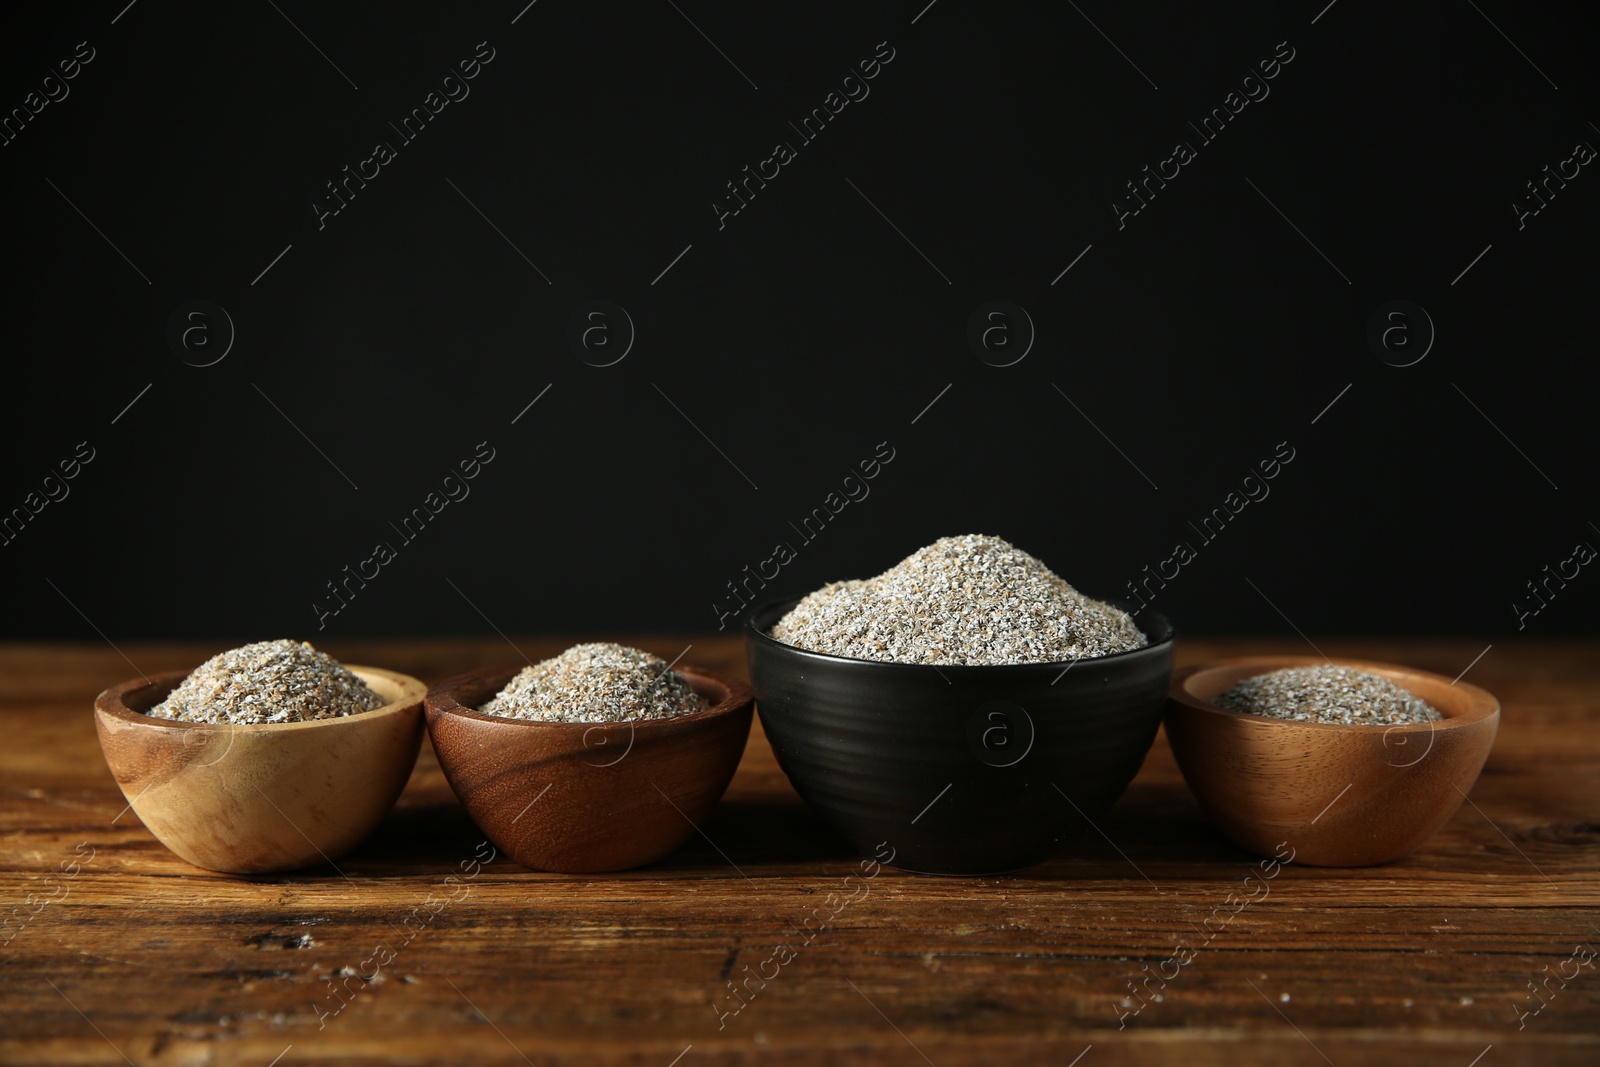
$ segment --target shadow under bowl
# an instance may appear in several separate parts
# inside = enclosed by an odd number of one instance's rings
[[[1146,609],[1136,620],[1151,640],[1143,649],[1076,661],[986,666],[939,666],[849,659],[805,650],[773,639],[770,628],[799,601],[791,599],[758,607],[746,626],[747,657],[763,727],[781,766],[798,793],[866,855],[881,857],[884,844],[893,851],[892,866],[919,873],[966,875],[999,873],[1032,865],[1079,836],[1114,804],[1141,767],[1160,723],[1173,662],[1175,631],[1164,618]]]
[[[624,870],[652,863],[674,852],[693,834],[720,799],[740,762],[751,727],[753,695],[747,684],[694,667],[675,668],[708,704],[700,711],[672,718],[629,723],[543,722],[486,715],[474,710],[497,694],[520,668],[478,670],[439,683],[426,694],[427,725],[441,767],[462,804],[491,842],[523,867],[563,873],[592,873]]]
[[[1255,853],[1283,858],[1287,847],[1298,862],[1319,866],[1356,867],[1393,862],[1413,852],[1453,815],[1479,776],[1494,741],[1501,712],[1497,698],[1478,687],[1402,666],[1336,658],[1331,663],[1380,675],[1430,704],[1444,716],[1441,721],[1391,726],[1308,723],[1251,715],[1215,706],[1211,701],[1241,680],[1285,667],[1322,666],[1330,661],[1316,657],[1252,657],[1186,668],[1172,679],[1166,718],[1167,735],[1181,771],[1209,817],[1233,842]]]
[[[146,712],[166,697],[190,672],[168,672],[119,684],[101,693],[95,700],[96,727],[106,762],[133,810],[159,841],[190,864],[219,872],[244,874],[290,870],[335,860],[364,841],[392,809],[415,766],[423,732],[421,710],[425,687],[419,679],[377,668],[346,665],[387,702],[380,708],[347,716],[300,722],[242,724],[189,722],[149,717]]]

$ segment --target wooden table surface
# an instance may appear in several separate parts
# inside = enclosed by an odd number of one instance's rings
[[[1600,1063],[1600,707],[1600,646],[1497,642],[1468,675],[1506,705],[1498,742],[1469,803],[1413,857],[1388,867],[1342,870],[1288,866],[1140,1011],[1127,991],[1228,900],[1256,862],[1209,828],[1162,739],[1102,827],[1048,863],[1006,877],[934,878],[883,870],[859,898],[738,1007],[727,981],[756,972],[815,910],[857,858],[792,792],[758,727],[727,796],[697,837],[666,861],[644,870],[601,876],[554,876],[495,861],[454,901],[442,884],[483,838],[456,802],[427,744],[399,806],[371,841],[333,867],[251,879],[201,872],[168,853],[132,815],[101,758],[89,708],[96,692],[135,673],[191,667],[223,645],[64,646],[0,647],[0,901],[10,918],[0,939],[0,1060],[16,1063],[476,1063],[696,1065],[701,1063],[1050,1064],[1423,1064]],[[461,670],[521,661],[504,641],[329,644],[334,656],[438,680]],[[1323,652],[1400,662],[1455,677],[1483,647],[1469,642],[1321,642]],[[1179,663],[1249,652],[1302,653],[1300,642],[1185,642]],[[738,639],[697,638],[684,662],[745,674]],[[380,944],[394,956],[370,984],[340,969],[370,973]],[[636,641],[670,659],[687,637]],[[536,660],[569,642],[517,641]]]

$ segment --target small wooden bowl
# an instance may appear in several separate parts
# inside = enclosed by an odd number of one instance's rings
[[[638,867],[668,856],[693,834],[723,794],[742,756],[752,722],[753,692],[747,684],[696,668],[676,668],[710,706],[676,718],[630,723],[554,723],[489,716],[474,710],[503,688],[519,667],[470,672],[437,684],[427,694],[425,707],[429,733],[445,776],[471,816],[497,848],[525,867],[564,873],[608,872]]]
[[[170,672],[124,682],[101,693],[95,701],[96,725],[105,759],[132,808],[157,839],[180,857],[197,866],[224,873],[255,873],[288,870],[332,861],[364,841],[393,807],[415,766],[423,732],[421,710],[425,687],[418,679],[377,668],[347,666],[389,703],[373,711],[314,721],[239,725],[183,722],[144,715],[190,673]]]
[[[1401,666],[1338,658],[1332,663],[1381,675],[1429,703],[1446,717],[1440,722],[1393,726],[1305,723],[1245,714],[1215,706],[1210,701],[1245,678],[1282,668],[1324,665],[1328,661],[1313,657],[1256,657],[1186,668],[1172,677],[1165,723],[1172,750],[1188,783],[1211,819],[1238,845],[1264,855],[1279,855],[1286,843],[1296,861],[1317,866],[1356,867],[1392,862],[1412,852],[1452,816],[1479,776],[1494,741],[1501,711],[1496,697],[1477,687]]]

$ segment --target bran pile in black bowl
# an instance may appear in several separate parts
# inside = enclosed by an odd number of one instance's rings
[[[875,580],[834,583],[810,596],[757,607],[747,625],[747,655],[762,724],[780,764],[798,793],[866,855],[893,849],[892,866],[923,873],[970,875],[1005,872],[1037,863],[1082,834],[1116,802],[1143,762],[1160,723],[1172,668],[1175,633],[1165,619],[1146,609],[1135,622],[1119,607],[1085,597],[1034,559],[996,537],[942,538]]]

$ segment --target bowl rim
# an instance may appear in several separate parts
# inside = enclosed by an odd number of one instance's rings
[[[754,703],[755,695],[750,683],[706,668],[690,665],[675,665],[672,669],[685,676],[694,676],[723,686],[728,694],[723,700],[694,712],[658,719],[636,720],[559,722],[524,719],[486,714],[458,702],[453,693],[466,684],[501,674],[515,675],[526,665],[514,665],[474,669],[441,681],[428,689],[424,699],[425,710],[430,726],[434,718],[446,715],[475,722],[541,728],[551,732],[564,731],[586,735],[597,728],[614,728],[631,727],[639,731],[661,730],[669,727],[700,724],[736,713]]]
[[[1195,664],[1175,670],[1169,684],[1168,700],[1189,710],[1264,724],[1269,728],[1278,727],[1363,733],[1426,732],[1469,728],[1497,718],[1501,710],[1500,702],[1492,693],[1473,684],[1449,680],[1438,674],[1400,664],[1349,657],[1262,655],[1233,657]],[[1436,721],[1390,724],[1357,724],[1323,723],[1280,719],[1221,707],[1193,695],[1187,687],[1191,681],[1205,674],[1242,667],[1262,667],[1260,671],[1243,676],[1248,678],[1286,667],[1329,665],[1353,668],[1379,674],[1405,689],[1403,677],[1422,678],[1459,690],[1468,696],[1470,703],[1465,710],[1455,714],[1436,707],[1444,717]]]
[[[1146,645],[1110,655],[1062,660],[1045,660],[1006,664],[947,664],[913,663],[855,658],[810,650],[778,640],[767,631],[780,616],[803,600],[805,596],[782,596],[758,602],[747,614],[743,627],[747,641],[823,665],[852,665],[864,668],[910,672],[930,672],[949,673],[968,678],[977,678],[1000,672],[1016,672],[1024,668],[1043,671],[1053,668],[1069,668],[1081,662],[1089,662],[1096,665],[1121,662],[1172,647],[1178,639],[1178,630],[1164,614],[1144,607],[1136,615],[1125,602],[1110,597],[1101,601],[1129,614],[1149,640]],[[1146,615],[1158,625],[1149,626],[1139,622],[1140,615]]]
[[[356,721],[370,721],[395,715],[420,706],[427,691],[425,684],[415,677],[383,668],[351,664],[341,665],[366,680],[372,675],[398,686],[400,693],[396,699],[369,711],[322,719],[274,723],[216,723],[158,718],[128,707],[125,698],[131,693],[160,686],[170,681],[176,685],[199,667],[162,672],[125,681],[106,689],[97,696],[94,703],[96,712],[124,722],[146,727],[167,728],[187,733],[194,730],[217,731],[252,731],[265,730],[275,733],[333,727]]]

